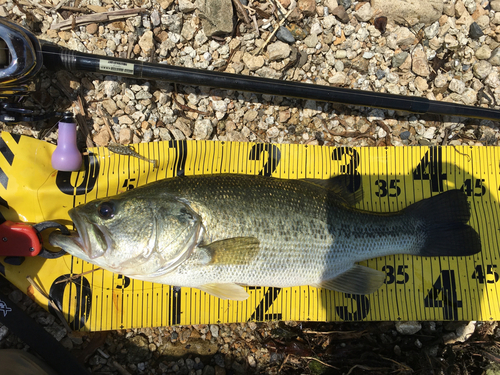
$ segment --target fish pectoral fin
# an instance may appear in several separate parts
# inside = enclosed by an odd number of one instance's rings
[[[354,265],[352,268],[332,279],[324,281],[318,284],[316,284],[311,286],[352,294],[357,294],[361,295],[370,294],[376,291],[383,283],[386,278],[386,273],[367,267],[359,265]]]
[[[201,290],[205,292],[221,299],[233,300],[242,301],[248,299],[249,295],[244,288],[236,284],[232,283],[210,283],[197,287]]]
[[[200,260],[203,264],[218,265],[241,265],[248,264],[257,254],[260,248],[260,241],[254,237],[236,237],[217,241],[204,245],[199,248],[199,254]]]

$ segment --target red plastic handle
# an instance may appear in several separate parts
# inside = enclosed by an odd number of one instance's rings
[[[29,224],[7,221],[0,225],[0,256],[37,256],[42,248],[42,244],[35,229]]]

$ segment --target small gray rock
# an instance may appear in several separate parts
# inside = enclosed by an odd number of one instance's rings
[[[495,11],[496,12],[500,12],[500,0],[493,0],[495,1],[491,1],[490,4],[491,9]]]
[[[392,61],[392,67],[397,68],[403,64],[406,60],[409,54],[408,52],[401,52],[393,56]]]
[[[161,18],[159,13],[157,9],[155,9],[151,14],[151,21],[154,27],[158,27],[159,26],[161,22]]]
[[[310,48],[314,48],[318,43],[318,39],[317,35],[311,34],[304,39],[304,44],[306,44],[306,46]]]
[[[7,335],[9,331],[7,327],[5,326],[1,326],[0,329],[0,341],[2,341]]]
[[[278,39],[283,42],[290,43],[295,43],[295,39],[292,34],[286,27],[282,26],[281,25],[276,33],[277,40]]]
[[[269,60],[272,61],[281,60],[286,58],[290,55],[291,51],[291,49],[287,44],[280,41],[270,44],[267,48],[267,50],[269,54]]]
[[[477,78],[482,79],[486,78],[492,70],[492,66],[489,62],[485,60],[481,60],[473,66],[472,71],[473,69],[473,73]]]
[[[488,60],[492,65],[496,66],[500,66],[500,47],[497,47],[492,51],[490,59]]]
[[[338,2],[340,6],[343,6],[345,10],[349,9],[352,4],[352,0],[339,0]]]
[[[138,42],[138,43],[141,48],[141,49],[146,56],[149,56],[154,47],[153,33],[151,30],[147,30],[140,38]]]
[[[405,131],[401,133],[400,136],[401,140],[406,140],[410,137],[411,133],[409,131]]]
[[[449,88],[450,90],[459,94],[462,94],[465,90],[465,83],[460,80],[454,78],[450,81]]]
[[[231,0],[203,0],[200,2],[204,3],[205,10],[204,15],[206,16],[202,20],[203,29],[207,37],[210,37],[216,35],[223,35],[231,33],[233,29],[233,6]]]
[[[204,119],[202,120],[198,120],[195,122],[194,133],[194,138],[197,140],[204,140],[209,139],[209,138],[213,131],[213,128],[210,120],[208,119]]]
[[[474,89],[470,88],[467,88],[461,95],[461,99],[464,104],[469,105],[473,105],[476,103],[477,99],[477,93]]]
[[[490,58],[492,54],[492,52],[488,45],[483,45],[477,49],[475,53],[476,58],[479,60],[486,60]]]
[[[470,26],[469,31],[469,35],[472,39],[477,40],[482,36],[484,35],[484,34],[480,26],[475,22],[473,22]]]
[[[384,78],[386,74],[386,72],[380,69],[379,69],[375,72],[376,77],[380,80]]]
[[[416,333],[421,330],[422,326],[420,322],[414,321],[409,321],[407,322],[396,322],[395,327],[398,332],[403,335],[411,335]]]
[[[369,21],[372,17],[373,15],[373,11],[369,2],[367,2],[359,8],[354,14],[354,16],[359,20],[357,21],[365,22]]]
[[[425,28],[424,31],[427,38],[429,40],[435,37],[439,32],[439,22],[437,21],[430,25],[430,26]]]
[[[114,80],[104,81],[104,91],[107,97],[111,98],[121,92],[121,88],[119,83]]]
[[[179,0],[178,5],[179,3],[179,10],[184,13],[188,13],[191,12],[196,9],[196,5],[190,1],[188,0]]]
[[[217,325],[210,325],[210,331],[213,337],[217,338],[219,335],[219,326]]]

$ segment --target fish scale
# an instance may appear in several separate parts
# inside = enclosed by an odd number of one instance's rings
[[[286,287],[308,285],[357,294],[373,293],[385,281],[385,273],[354,264],[363,260],[395,254],[446,256],[463,256],[477,253],[481,248],[478,234],[467,224],[470,214],[466,196],[458,190],[453,190],[414,204],[403,211],[389,214],[370,213],[351,206],[362,197],[360,193],[354,194],[348,191],[349,177],[340,176],[327,180],[285,180],[260,176],[232,175],[204,175],[166,179],[134,189],[117,196],[94,201],[71,210],[70,214],[80,235],[70,237],[54,234],[50,242],[78,257],[115,272],[138,279],[180,286],[195,287],[222,298],[241,300],[249,296],[241,286]],[[136,222],[153,223],[148,231],[138,228]],[[103,254],[92,258],[88,254]],[[109,214],[111,209],[112,217],[101,217]]]

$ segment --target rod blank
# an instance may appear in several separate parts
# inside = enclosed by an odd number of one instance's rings
[[[431,100],[424,98],[373,92],[346,88],[341,88],[280,80],[189,68],[172,66],[165,64],[149,63],[133,60],[102,56],[72,51],[53,45],[42,45],[44,65],[52,69],[60,69],[88,71],[148,80],[162,80],[185,85],[209,86],[229,90],[243,91],[264,94],[353,105],[405,111],[421,114],[434,114],[466,117],[496,121],[500,121],[500,114],[499,110]]]

